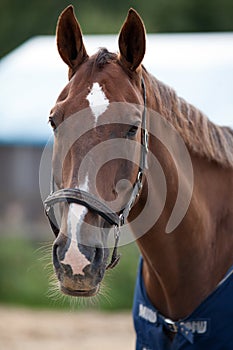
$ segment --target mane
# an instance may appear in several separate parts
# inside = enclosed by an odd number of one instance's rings
[[[222,166],[233,168],[233,130],[229,127],[222,127],[215,124],[208,119],[206,115],[192,105],[188,103],[182,98],[178,97],[175,91],[152,76],[149,77],[152,81],[158,112],[162,115],[175,127],[182,137],[189,150],[198,155],[206,158],[210,161],[216,162]]]

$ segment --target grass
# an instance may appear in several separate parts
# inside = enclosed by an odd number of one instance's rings
[[[92,308],[104,310],[124,310],[131,309],[132,305],[134,287],[137,269],[138,251],[134,244],[129,245],[119,248],[122,255],[119,265],[113,270],[107,272],[99,295],[93,299],[77,301],[77,298],[63,297],[59,292],[53,292],[51,285],[54,278],[53,270],[51,262],[51,244],[48,246],[29,240],[21,238],[9,238],[4,236],[0,238],[0,303],[19,305],[34,307],[67,309],[74,308]]]

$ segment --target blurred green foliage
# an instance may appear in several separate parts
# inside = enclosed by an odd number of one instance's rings
[[[105,310],[122,310],[131,309],[139,255],[136,245],[132,244],[119,248],[122,254],[122,258],[119,264],[115,269],[108,272],[104,278],[100,293],[97,297],[81,299],[68,297],[63,297],[61,293],[53,291],[54,287],[51,287],[51,277],[54,276],[51,260],[51,244],[47,245],[20,238],[14,238],[0,237],[0,303],[8,304],[21,305],[33,307],[70,309],[71,307],[77,309],[90,307]],[[56,281],[55,276],[52,280]]]
[[[71,3],[75,6],[76,14],[82,27],[84,33],[90,33],[94,34],[103,33],[114,33],[118,32],[121,26],[129,8],[134,7],[141,15],[145,23],[148,32],[182,32],[205,31],[233,31],[233,0],[227,0],[146,0],[142,1],[138,0],[120,0],[116,1],[102,0],[49,0],[45,1],[37,0],[32,1],[24,0],[1,0],[0,5],[0,58],[4,55],[30,37],[36,35],[54,34],[56,26],[57,19],[60,13],[65,7]]]

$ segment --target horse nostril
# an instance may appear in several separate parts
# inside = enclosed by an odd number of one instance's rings
[[[94,264],[99,265],[102,263],[103,259],[103,248],[96,247],[95,250],[93,262]]]
[[[95,249],[95,253],[92,262],[92,269],[95,268],[100,269],[101,273],[104,273],[104,271],[106,267],[109,254],[109,250],[105,248],[101,247],[96,247]]]
[[[53,262],[55,269],[59,269],[61,267],[58,256],[58,251],[59,245],[55,243],[53,246]]]

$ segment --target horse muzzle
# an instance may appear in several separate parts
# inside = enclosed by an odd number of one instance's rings
[[[103,243],[99,243],[98,246],[91,245],[89,246],[75,242],[62,233],[60,233],[54,243],[53,250],[53,263],[56,275],[60,283],[60,288],[63,293],[68,295],[82,297],[89,296],[93,296],[98,293],[101,280],[102,280],[106,270],[109,253],[109,249],[104,247]]]

